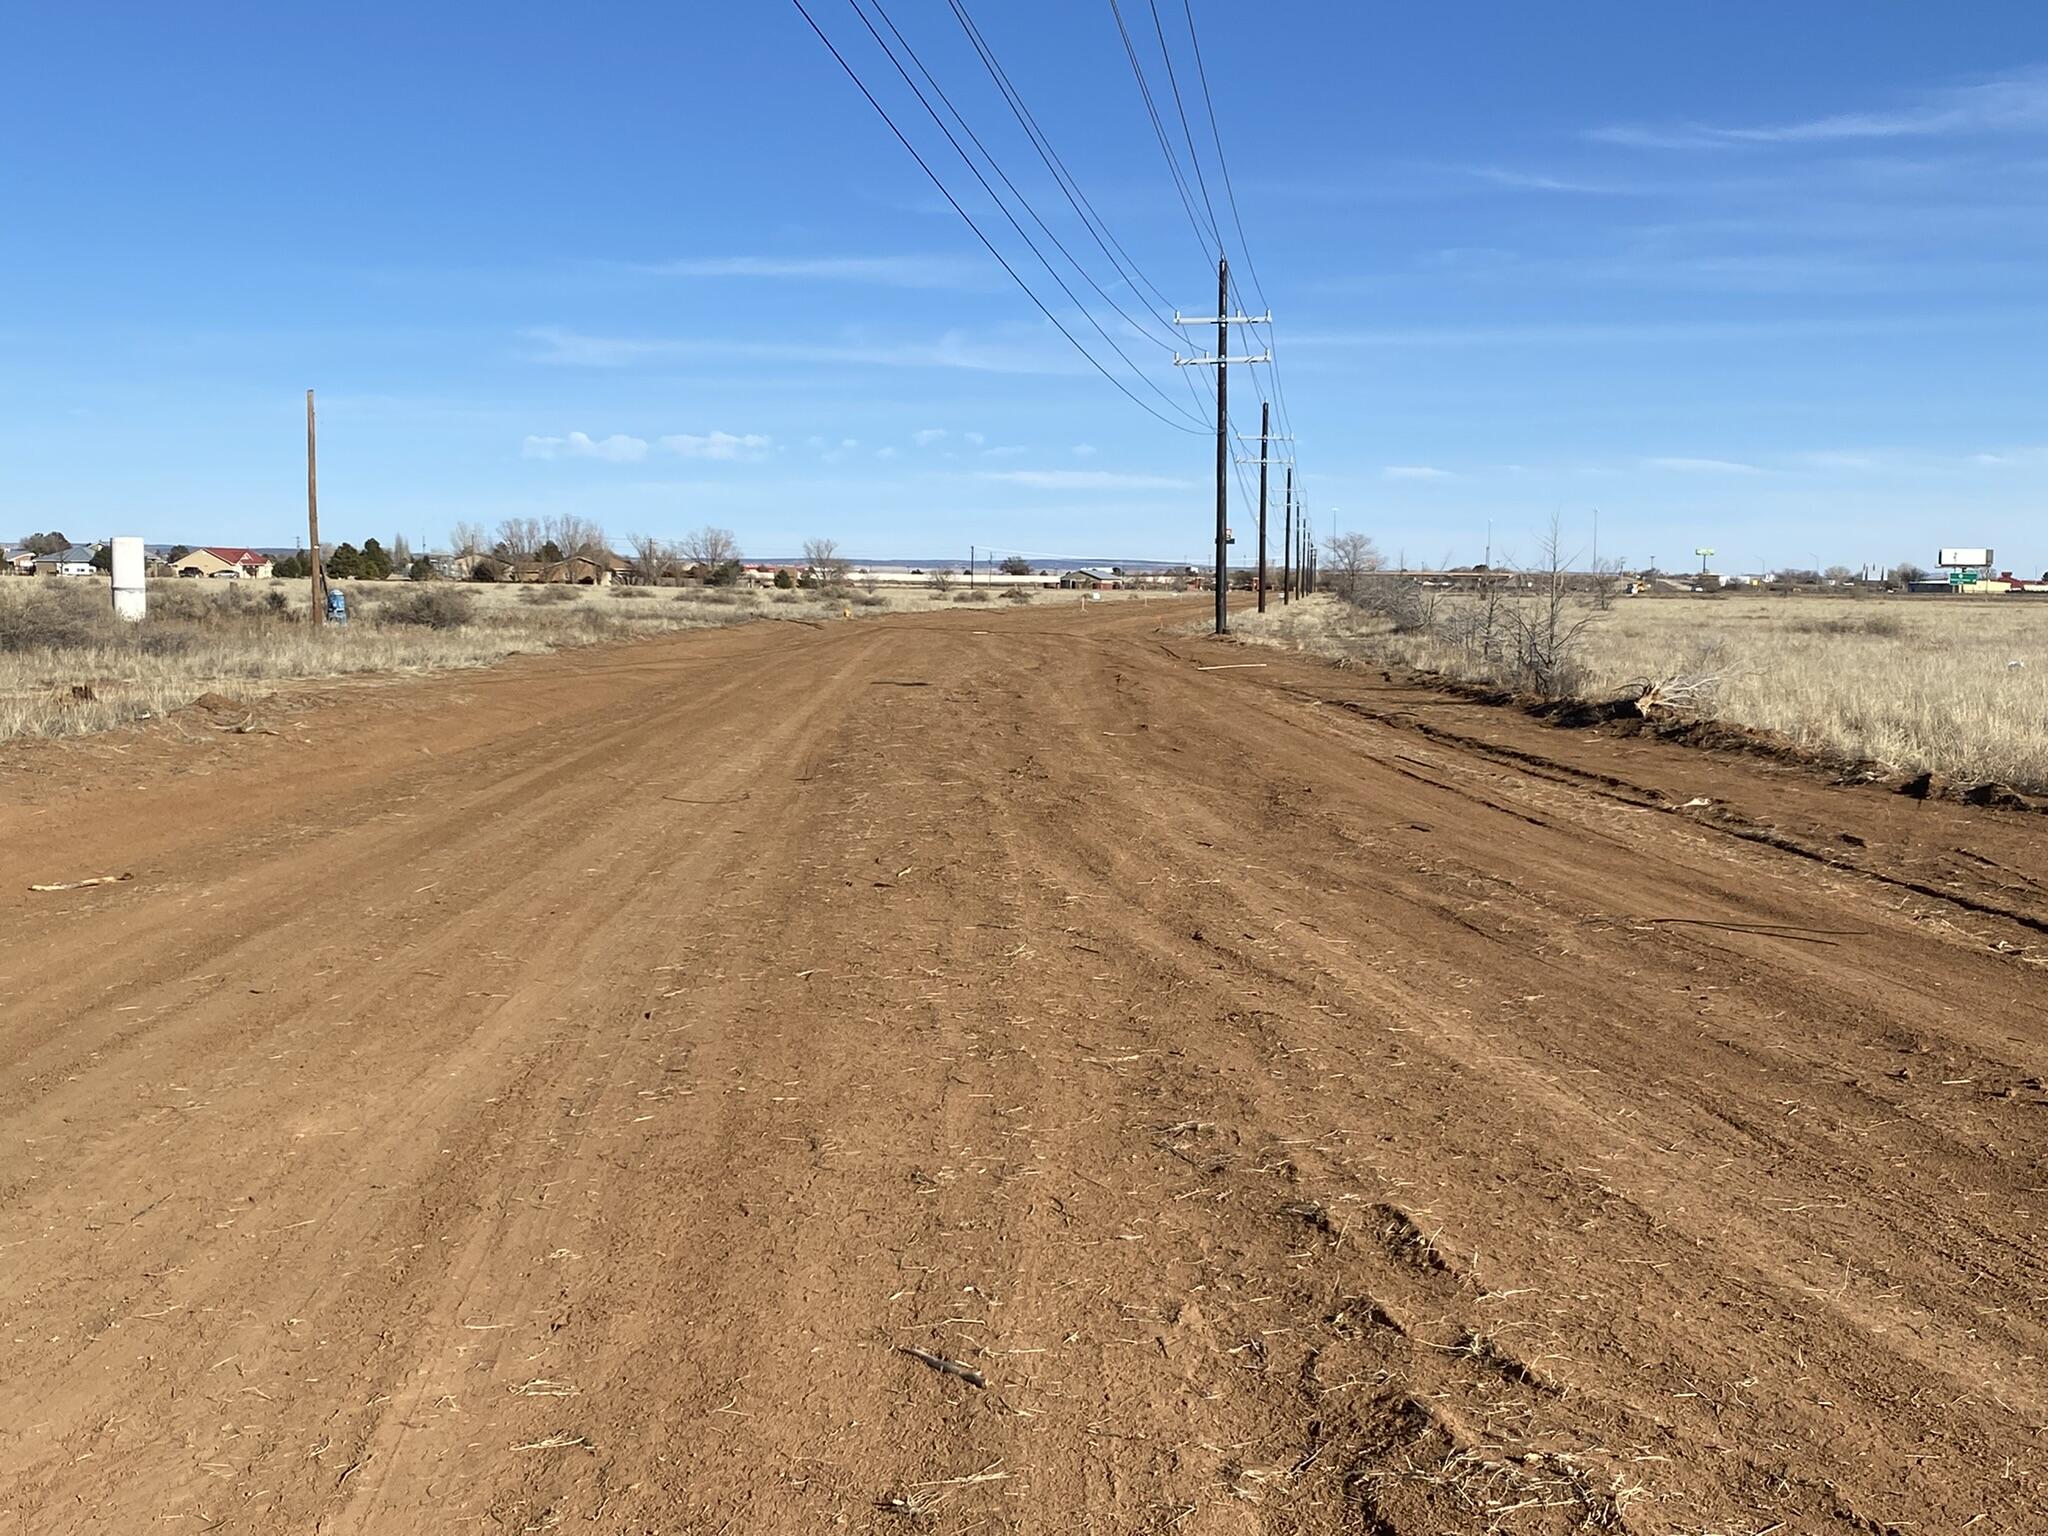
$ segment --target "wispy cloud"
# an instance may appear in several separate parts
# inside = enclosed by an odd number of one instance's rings
[[[1082,443],[1073,446],[1071,451],[1074,456],[1085,458],[1094,456],[1098,450],[1092,444]]]
[[[1968,134],[2035,132],[2048,129],[2048,68],[2035,67],[1990,80],[1928,92],[1917,101],[1888,110],[1845,112],[1774,124],[1747,126],[1614,124],[1592,129],[1587,136],[1598,142],[1636,148],[1676,149],[1725,148],[1749,145],[1815,144]]]
[[[772,437],[761,434],[734,435],[720,430],[706,434],[676,434],[664,436],[658,440],[660,448],[685,458],[726,461],[759,458],[774,445]]]
[[[879,460],[890,460],[898,457],[898,449],[892,445],[882,447],[874,451],[874,457]]]
[[[925,447],[941,441],[948,436],[946,429],[929,428],[916,431],[911,435],[914,446]]]
[[[986,442],[985,434],[977,431],[963,433],[963,440],[971,446],[980,447]]]
[[[1465,167],[1467,175],[1510,189],[1556,193],[1604,196],[1634,195],[1634,190],[1625,186],[1521,171],[1495,166]]]
[[[1005,470],[977,472],[977,479],[1047,490],[1195,489],[1195,482],[1171,477],[1095,470]]]
[[[1757,475],[1765,472],[1760,467],[1745,463],[1715,458],[1674,456],[1647,457],[1641,461],[1642,468],[1679,473]]]
[[[1003,459],[1021,456],[1027,451],[1024,447],[1012,445],[998,445],[982,449],[982,457],[988,459]]]
[[[623,434],[614,434],[597,440],[582,431],[573,431],[564,436],[526,436],[522,448],[522,456],[530,459],[591,458],[614,463],[640,462],[647,456],[649,445],[646,440]]]
[[[1453,478],[1453,473],[1437,467],[1422,465],[1396,465],[1384,467],[1381,472],[1381,478],[1392,481],[1432,481]]]
[[[631,367],[698,357],[739,358],[814,366],[830,364],[964,370],[1004,374],[1071,375],[1085,367],[1042,346],[974,337],[951,329],[932,340],[881,342],[850,340],[826,344],[761,342],[738,339],[696,339],[594,335],[559,327],[532,327],[519,333],[536,347],[529,360],[546,365],[606,369]]]
[[[885,256],[848,256],[780,257],[754,255],[684,258],[655,262],[627,264],[631,270],[653,276],[708,279],[725,278],[819,282],[843,282],[918,289],[934,288],[975,289],[993,286],[988,270],[982,264],[951,256],[913,254]]]

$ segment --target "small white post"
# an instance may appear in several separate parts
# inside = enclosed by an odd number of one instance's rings
[[[145,617],[146,601],[143,540],[138,536],[117,536],[111,540],[112,596],[113,608],[117,617],[126,621],[140,621]]]

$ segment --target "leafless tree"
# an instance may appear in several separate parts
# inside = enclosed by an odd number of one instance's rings
[[[805,567],[819,582],[828,587],[834,587],[845,584],[852,562],[839,555],[836,541],[824,538],[811,538],[804,542]]]
[[[449,533],[451,553],[457,556],[471,555],[485,552],[488,548],[486,531],[480,523],[465,521],[457,521]]]
[[[641,584],[658,585],[670,578],[676,561],[675,551],[671,545],[655,536],[643,534],[632,534],[629,541],[633,552],[631,561],[634,575]]]
[[[572,513],[551,515],[544,524],[545,542],[553,542],[565,557],[582,556],[600,559],[609,549],[604,529],[596,522]]]
[[[545,532],[539,519],[533,518],[512,517],[501,520],[498,526],[495,549],[507,559],[517,561],[533,560],[545,539]]]
[[[936,569],[927,577],[927,585],[934,591],[941,593],[948,591],[953,586],[953,573],[944,569]]]
[[[1523,684],[1548,699],[1570,695],[1581,683],[1580,641],[1594,620],[1594,612],[1574,606],[1569,554],[1564,543],[1560,518],[1554,514],[1538,549],[1538,562],[1523,573],[1528,582],[1509,617],[1515,659]]]
[[[741,559],[740,548],[732,531],[707,525],[684,536],[678,547],[683,561],[710,569]]]
[[[1323,544],[1328,557],[1327,574],[1347,601],[1356,603],[1364,580],[1369,574],[1383,568],[1384,561],[1370,536],[1352,532],[1333,535]]]

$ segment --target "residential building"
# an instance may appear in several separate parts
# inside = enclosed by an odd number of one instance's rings
[[[170,564],[176,575],[186,577],[237,579],[242,578],[270,578],[274,573],[274,563],[270,557],[256,550],[236,547],[203,547],[189,551]]]
[[[97,574],[92,562],[96,550],[89,546],[73,545],[64,550],[35,556],[34,567],[36,575],[89,576]]]

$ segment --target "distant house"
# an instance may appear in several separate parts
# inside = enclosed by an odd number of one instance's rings
[[[1105,589],[1119,589],[1123,584],[1123,578],[1119,573],[1107,568],[1078,568],[1062,573],[1059,584],[1061,588],[1086,590]]]
[[[16,550],[0,555],[0,573],[18,575],[32,575],[36,573],[37,555],[31,550]]]
[[[183,577],[238,579],[270,578],[274,573],[274,563],[270,557],[252,549],[233,547],[203,547],[188,552],[171,564],[176,575]]]
[[[97,573],[92,563],[95,552],[91,547],[75,545],[60,551],[34,556],[34,568],[36,575],[91,576]]]

